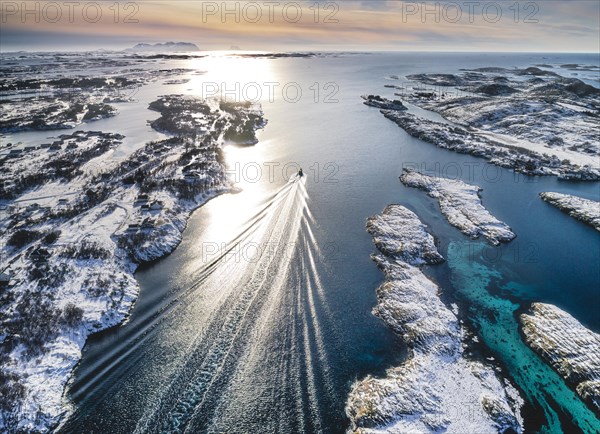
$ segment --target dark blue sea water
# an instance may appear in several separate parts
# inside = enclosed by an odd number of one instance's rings
[[[298,103],[277,95],[274,102],[262,101],[268,123],[255,147],[227,149],[227,157],[234,176],[240,174],[239,192],[217,197],[192,215],[182,243],[173,254],[138,271],[141,294],[126,325],[91,338],[67,393],[75,409],[62,431],[67,432],[342,432],[349,426],[343,410],[352,383],[367,375],[383,375],[386,368],[400,364],[406,352],[401,342],[371,311],[382,276],[370,259],[375,247],[365,229],[365,218],[381,212],[389,203],[400,203],[414,210],[437,237],[447,263],[426,271],[440,283],[447,301],[459,303],[461,314],[480,336],[482,355],[493,356],[518,387],[526,401],[525,418],[530,432],[595,432],[599,421],[553,371],[522,343],[516,316],[535,300],[557,305],[597,332],[599,328],[600,234],[538,199],[540,191],[557,191],[600,200],[600,184],[564,182],[551,178],[529,178],[486,164],[484,160],[443,150],[413,138],[375,110],[363,105],[359,95],[373,93],[391,95],[389,76],[425,72],[457,73],[461,68],[492,66],[523,67],[537,64],[598,63],[598,56],[546,54],[376,53],[302,59],[195,59],[187,66],[208,72],[182,87],[147,91],[199,93],[203,82],[254,82],[297,83],[304,94]],[[469,240],[446,222],[434,201],[419,191],[403,187],[398,179],[403,167],[410,164],[439,175],[456,177],[481,186],[483,204],[496,216],[510,225],[519,238],[500,248]],[[243,249],[233,256],[222,254],[237,243],[264,250],[258,258]],[[305,168],[305,184],[286,184],[295,164]],[[144,125],[150,114],[143,109],[128,118],[128,125]],[[119,130],[118,117],[91,128]],[[582,78],[598,87],[597,73]],[[320,92],[315,102],[314,89],[315,82]],[[265,162],[275,168],[271,177]]]

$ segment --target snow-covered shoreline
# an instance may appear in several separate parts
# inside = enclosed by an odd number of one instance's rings
[[[346,411],[351,420],[351,431],[359,433],[374,433],[383,432],[404,433],[409,432],[492,433],[503,432],[509,428],[517,432],[522,432],[520,409],[522,402],[516,389],[506,380],[499,379],[493,368],[478,361],[467,359],[464,353],[465,337],[464,330],[456,316],[439,298],[440,288],[423,274],[419,266],[444,261],[435,246],[433,238],[413,212],[399,205],[389,205],[382,214],[368,219],[367,227],[381,253],[372,257],[385,274],[385,281],[377,290],[378,303],[373,312],[403,338],[409,349],[408,358],[402,365],[389,369],[383,378],[368,377],[355,383],[348,398]]]
[[[403,93],[394,93],[409,103],[442,116],[446,122],[434,121],[423,116],[378,104],[368,104],[382,109],[381,113],[413,136],[442,148],[482,157],[497,165],[530,175],[551,175],[566,179],[595,181],[600,179],[600,144],[597,137],[600,90],[577,79],[564,77],[533,67],[524,69],[480,68],[457,74],[418,74],[406,76],[410,83],[402,86],[386,85],[386,87],[399,89]],[[388,99],[372,94],[368,101],[388,101]]]
[[[426,191],[429,196],[438,199],[441,211],[446,217],[451,225],[455,226],[465,234],[476,240],[481,234],[492,244],[497,245],[503,242],[508,242],[517,237],[508,226],[494,217],[482,204],[478,193],[482,190],[479,186],[467,184],[459,180],[428,176],[413,170],[405,168],[400,178],[403,184]]]
[[[531,307],[531,314],[521,314],[522,330],[527,344],[533,349],[549,364],[574,387],[578,394],[598,411],[600,411],[600,335],[588,329],[566,312],[553,305],[541,303],[533,303]]]
[[[89,335],[122,323],[127,317],[139,293],[139,286],[133,275],[140,264],[160,258],[172,252],[179,244],[188,219],[193,211],[217,195],[231,189],[221,148],[223,143],[241,137],[244,143],[256,143],[255,130],[264,126],[260,107],[252,104],[224,104],[198,99],[170,96],[167,123],[175,137],[157,142],[151,142],[120,163],[111,162],[112,142],[98,149],[98,143],[108,139],[101,133],[64,135],[57,151],[36,149],[12,158],[7,178],[13,182],[3,189],[7,213],[1,220],[3,251],[9,258],[6,272],[11,281],[3,293],[0,336],[4,398],[0,416],[0,429],[9,432],[48,432],[71,410],[63,390]],[[55,166],[57,161],[80,165],[67,174],[58,170],[40,178],[37,171]]]
[[[600,231],[600,202],[590,200],[575,196],[553,192],[543,192],[539,195],[544,201],[556,207],[574,218],[592,226],[597,230]]]
[[[84,346],[90,335],[118,325],[126,321],[139,293],[139,286],[133,275],[142,262],[135,262],[127,259],[109,239],[101,240],[95,237],[95,242],[102,243],[114,256],[111,260],[105,261],[90,260],[84,261],[74,261],[78,270],[70,269],[74,274],[69,276],[70,281],[62,295],[63,303],[70,303],[83,309],[81,323],[47,342],[45,352],[37,358],[31,358],[26,355],[24,346],[17,349],[10,357],[18,361],[14,367],[19,373],[26,374],[22,383],[27,392],[17,416],[13,416],[18,428],[33,432],[45,432],[56,424],[71,411],[70,403],[63,394],[64,389],[72,371],[79,361]],[[173,252],[181,241],[186,222],[193,212],[207,201],[220,193],[229,191],[224,187],[202,197],[194,205],[188,204],[172,217],[171,223],[162,228],[161,234],[136,252],[138,258],[148,262],[158,259]],[[84,287],[86,278],[117,275],[119,290],[101,299],[90,300],[81,296],[81,291],[76,290],[77,286]],[[51,258],[48,262],[57,267],[70,262]],[[7,424],[5,428],[12,429]]]
[[[600,169],[596,167],[584,167],[568,162],[566,158],[562,162],[559,157],[540,154],[533,151],[523,152],[519,145],[499,141],[500,136],[492,136],[478,133],[460,126],[453,126],[445,123],[429,120],[404,111],[392,110],[381,110],[381,113],[412,136],[433,144],[441,148],[460,153],[469,154],[487,159],[491,163],[529,175],[545,175],[556,176],[563,179],[595,181],[600,179]]]

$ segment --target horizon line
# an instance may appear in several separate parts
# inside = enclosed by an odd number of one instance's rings
[[[421,52],[426,53],[450,53],[463,54],[478,53],[511,54],[519,53],[526,54],[594,54],[598,55],[600,61],[600,52],[592,51],[533,51],[523,50],[513,51],[491,50],[433,50],[429,49],[411,50],[378,49],[376,50],[359,50],[353,49],[347,50],[343,49],[315,50],[273,50],[251,49],[212,49],[208,50],[187,51],[175,52],[164,52],[170,54],[210,53],[219,52],[228,52],[237,53],[241,52],[248,53],[338,53],[417,53]],[[88,49],[66,49],[58,50],[54,49],[50,50],[40,49],[38,50],[24,49],[8,51],[4,51],[0,43],[0,55],[15,53],[55,53],[74,52],[81,53],[102,51],[119,53],[127,51],[133,48],[115,49],[100,48]],[[162,52],[157,49],[156,53]]]

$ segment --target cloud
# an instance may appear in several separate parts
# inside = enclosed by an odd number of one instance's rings
[[[123,46],[132,42],[147,41],[182,40],[194,42],[204,49],[222,49],[234,45],[242,45],[248,49],[271,50],[312,50],[335,46],[341,49],[384,50],[392,49],[457,50],[493,50],[510,51],[516,42],[520,50],[541,51],[586,51],[597,52],[600,48],[598,15],[600,11],[599,3],[586,1],[558,2],[482,2],[473,10],[467,2],[455,2],[454,11],[448,11],[448,2],[350,1],[310,1],[294,2],[279,0],[279,7],[273,8],[269,2],[229,2],[222,9],[223,2],[193,2],[146,1],[135,3],[125,11],[126,3],[120,3],[117,17],[113,2],[101,2],[102,18],[97,22],[90,22],[90,11],[76,10],[71,21],[65,12],[59,22],[50,22],[41,9],[37,21],[32,14],[23,16],[22,11],[7,10],[5,4],[20,6],[21,2],[2,2],[2,49],[19,48],[53,45],[57,49],[65,49],[76,40],[77,44],[92,47]],[[492,3],[500,7],[502,16],[494,23],[495,6],[484,13],[486,5]],[[457,7],[462,13],[459,19],[453,20]],[[255,21],[258,6],[261,18]],[[299,20],[297,12],[297,3],[301,6]],[[523,22],[527,17],[538,22]]]

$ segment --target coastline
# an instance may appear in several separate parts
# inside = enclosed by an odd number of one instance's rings
[[[523,402],[515,388],[505,379],[500,379],[489,364],[469,359],[465,354],[465,330],[454,313],[441,301],[439,294],[440,288],[420,271],[420,266],[437,264],[444,260],[437,251],[432,237],[414,213],[399,205],[389,205],[382,214],[368,219],[367,227],[380,253],[373,255],[373,259],[384,273],[385,281],[377,290],[378,303],[373,312],[403,339],[409,348],[408,358],[402,365],[388,369],[386,376],[382,378],[368,377],[355,383],[349,396],[346,411],[352,422],[351,432],[359,433],[440,431],[459,432],[522,432],[523,424],[519,411]]]
[[[371,95],[363,97],[365,105],[374,107],[412,136],[442,148],[487,159],[490,163],[532,176],[556,176],[559,180],[583,181],[598,181],[600,173],[598,141],[590,133],[599,102],[599,90],[576,79],[568,79],[557,74],[533,68],[512,71],[502,68],[478,68],[458,75],[446,74],[421,74],[406,77],[419,83],[412,93],[402,86],[388,85],[384,87],[404,91],[395,94],[422,110],[427,110],[442,117],[442,121],[411,113],[411,108],[399,101]],[[591,427],[590,415],[597,414],[599,398],[597,372],[598,337],[566,312],[553,305],[534,303],[529,312],[520,315],[521,340],[542,359],[546,369],[551,368],[567,382],[555,389],[578,394],[581,401],[570,410],[573,415],[580,413],[582,427]],[[461,181],[446,180],[427,176],[405,168],[401,180],[406,186],[419,188],[438,200],[442,212],[450,223],[472,238],[477,238],[481,231],[464,210],[464,200],[460,191]],[[567,214],[599,230],[598,202],[571,195],[542,192],[539,197]],[[500,222],[493,223],[502,234],[501,238],[494,237],[494,231],[485,235],[493,246],[515,238],[509,227]],[[531,399],[529,385],[522,390]],[[543,109],[527,109],[538,103]],[[393,431],[395,421],[385,427]],[[516,73],[520,78],[505,78]],[[378,432],[367,427],[363,432]],[[367,379],[372,384],[377,384],[377,380]]]
[[[480,195],[481,187],[455,180],[439,177],[435,177],[420,173],[411,169],[405,168],[400,180],[404,185],[425,191],[431,197],[437,199],[441,212],[446,218],[450,224],[472,239],[476,239],[482,236],[486,238],[490,244],[495,246],[512,241],[517,236],[507,224],[497,219],[482,205]]]
[[[356,379],[356,372],[360,369],[361,374],[358,374],[359,379],[370,372],[377,377],[381,375],[384,368],[379,368],[381,361],[385,358],[379,353],[373,354],[373,345],[371,345],[369,340],[376,340],[381,333],[379,330],[383,330],[387,337],[391,332],[384,323],[377,318],[371,315],[370,311],[373,306],[375,298],[373,289],[382,279],[380,272],[373,265],[367,258],[372,249],[370,239],[362,227],[366,216],[374,214],[376,210],[379,211],[387,204],[400,200],[419,215],[435,232],[440,238],[435,241],[444,245],[455,240],[464,249],[465,245],[472,245],[468,242],[468,238],[463,238],[460,233],[447,225],[445,217],[439,214],[439,210],[435,202],[427,197],[425,193],[414,189],[406,189],[402,186],[398,192],[398,174],[397,159],[391,157],[397,155],[396,151],[401,149],[401,156],[408,155],[411,157],[408,161],[422,161],[427,163],[420,166],[425,168],[431,161],[439,161],[443,164],[447,161],[453,161],[466,162],[468,165],[474,163],[487,165],[483,160],[471,158],[469,155],[458,155],[429,145],[413,139],[399,130],[397,126],[385,119],[377,112],[370,110],[366,107],[356,110],[360,114],[347,117],[349,112],[346,108],[349,105],[344,105],[342,110],[337,109],[335,110],[339,115],[340,119],[347,121],[348,118],[352,121],[348,123],[348,130],[350,134],[350,140],[344,145],[344,156],[340,157],[340,154],[329,150],[336,148],[340,142],[339,137],[333,137],[334,131],[330,128],[332,137],[328,137],[318,134],[322,141],[313,139],[317,134],[310,134],[307,136],[306,131],[312,128],[299,128],[288,136],[290,140],[286,144],[273,142],[274,138],[284,137],[284,134],[272,133],[282,128],[290,128],[285,122],[289,119],[297,119],[300,125],[318,125],[319,120],[328,112],[315,110],[316,115],[304,117],[302,117],[302,111],[298,117],[296,113],[291,113],[291,109],[285,107],[284,110],[290,111],[290,115],[284,116],[280,119],[274,118],[273,127],[266,136],[261,136],[262,145],[266,145],[265,138],[271,142],[268,146],[262,146],[263,149],[270,148],[273,152],[267,152],[266,155],[274,157],[263,159],[263,161],[285,161],[285,159],[297,161],[302,157],[306,161],[310,161],[317,156],[320,158],[341,158],[345,167],[351,170],[352,180],[345,177],[342,181],[345,187],[339,186],[340,198],[326,194],[332,189],[330,188],[325,189],[313,184],[311,190],[315,216],[319,217],[340,216],[338,220],[344,223],[344,230],[339,230],[339,239],[344,239],[343,243],[346,243],[345,238],[359,239],[361,243],[355,242],[349,242],[343,246],[349,247],[344,256],[353,267],[356,263],[355,275],[349,273],[352,277],[344,288],[336,292],[337,288],[335,281],[325,281],[324,287],[327,291],[326,295],[331,295],[328,300],[334,314],[337,321],[339,316],[343,316],[348,317],[352,320],[343,320],[347,326],[342,331],[345,340],[347,336],[349,345],[343,345],[347,348],[353,348],[352,354],[347,357],[351,360],[350,364],[355,364],[356,368],[353,366],[348,367],[348,378],[344,378],[340,384],[345,385]],[[574,195],[578,195],[586,197],[594,197],[592,189],[596,183],[559,182],[556,177],[523,177],[521,174],[499,168],[494,169],[493,165],[490,169],[501,171],[504,176],[501,183],[500,182],[495,185],[491,185],[482,178],[480,173],[468,178],[463,175],[462,179],[470,183],[482,186],[485,190],[482,196],[483,204],[490,207],[494,212],[503,213],[496,215],[511,224],[519,234],[519,240],[510,244],[512,250],[508,251],[509,245],[499,248],[498,251],[502,250],[505,256],[510,256],[510,260],[526,262],[529,258],[539,262],[543,260],[543,264],[515,267],[514,264],[502,264],[490,265],[491,269],[495,269],[508,279],[511,275],[517,279],[528,277],[527,274],[520,273],[524,270],[526,272],[531,269],[535,277],[531,279],[548,285],[544,300],[554,303],[567,311],[572,315],[585,323],[590,321],[588,310],[593,305],[588,302],[589,298],[575,296],[581,293],[590,294],[592,285],[588,284],[590,279],[583,278],[582,273],[589,273],[589,270],[596,270],[596,263],[597,256],[592,254],[588,254],[589,250],[595,250],[596,244],[587,241],[589,238],[595,241],[595,231],[591,231],[586,226],[581,224],[570,217],[564,216],[552,207],[548,206],[537,197],[538,189],[542,189],[545,191],[566,191]],[[79,417],[79,412],[93,414],[93,418],[101,418],[103,414],[109,414],[106,410],[117,410],[124,408],[131,413],[131,401],[111,402],[104,406],[102,412],[95,410],[95,399],[91,399],[85,396],[89,393],[87,390],[87,381],[93,381],[95,385],[102,382],[106,385],[113,383],[112,387],[116,390],[127,387],[127,381],[120,382],[117,375],[124,370],[123,369],[111,369],[115,372],[109,381],[104,376],[93,377],[94,372],[86,371],[86,380],[82,381],[85,387],[79,396],[83,396],[83,401],[79,404],[79,398],[73,397],[77,402],[77,413],[76,417]],[[469,304],[473,302],[466,296],[462,301],[454,297],[455,292],[454,289],[458,290],[450,281],[453,271],[445,266],[441,267],[427,267],[424,274],[430,277],[430,280],[437,282],[439,287],[444,289],[444,293],[440,294],[443,302],[456,314],[456,307],[454,301],[458,306],[458,310],[460,314],[457,317],[464,320],[469,323],[469,328],[473,325],[469,321],[470,314],[466,312]],[[500,360],[503,354],[508,354],[507,358],[515,357],[515,353],[512,353],[507,345],[500,347],[495,347],[481,337],[484,335],[479,333],[475,336],[469,336],[468,340],[469,348],[467,352],[469,356],[486,363],[485,359],[489,356],[493,357],[497,360]],[[187,249],[181,250],[175,249],[182,249],[184,245],[177,244],[170,253],[166,253],[158,259],[147,262],[142,261],[136,264],[136,274],[150,264],[176,251],[180,252],[172,258],[161,264],[160,271],[154,270],[148,274],[152,277],[157,276],[176,275],[175,273],[171,274],[166,270],[171,264],[178,263],[176,269],[180,270],[178,267],[180,260],[184,264],[181,269],[185,270],[185,265],[194,261],[189,255],[181,254]],[[499,291],[496,295],[500,298],[509,298],[515,305],[521,303],[521,301],[530,302],[532,297],[539,297],[534,288],[526,288],[516,289],[514,293],[507,289],[498,289],[498,286],[489,286],[487,287],[483,284],[477,283],[482,291]],[[344,414],[343,401],[347,395],[345,388],[343,393],[335,398],[341,401],[341,406],[336,406],[335,411],[331,410],[331,403],[324,401],[318,401],[320,405],[319,408],[326,417],[332,415],[334,422],[326,426],[347,426],[347,419],[342,415]],[[526,428],[532,428],[527,424],[540,420],[539,424],[542,425],[546,409],[541,405],[535,409],[533,416],[529,407],[537,405],[534,402],[538,395],[530,395],[536,397],[533,399],[527,399],[527,403],[523,410],[523,415],[525,419]],[[579,246],[583,251],[578,252],[584,257],[578,261],[581,264],[585,264],[585,270],[576,269],[566,270],[571,263],[563,250],[576,251]],[[146,302],[143,295],[151,291],[146,292],[146,286],[142,283],[142,295],[137,297],[132,303],[133,308],[138,310],[130,310],[123,320],[131,325],[135,317],[130,316],[132,312],[136,316],[140,311],[140,306]],[[572,280],[573,286],[572,290],[564,291],[567,295],[570,301],[564,304],[557,300],[557,296],[551,293],[553,291],[552,286],[556,287],[561,291],[570,287],[570,282],[564,282],[568,278]],[[553,404],[550,398],[562,399],[562,404],[567,401],[561,394],[555,393],[544,385],[540,385],[537,389],[539,393],[547,396],[551,406]],[[111,120],[110,123],[101,121],[102,124],[110,126],[115,124],[114,131],[119,132],[127,133],[127,140],[131,143],[132,137],[125,129],[121,130],[124,123],[118,119],[122,119],[124,113],[120,113],[117,117],[117,121]],[[375,93],[378,89],[371,88],[373,77],[382,76],[380,72],[385,66],[373,64],[373,68],[377,68],[375,74],[369,74],[369,78],[367,84],[361,84],[361,89],[368,88],[370,93]],[[583,420],[583,418],[577,418],[577,413],[563,411],[566,407],[561,406],[561,410],[556,411],[556,419],[560,418],[561,422],[574,415],[574,420]],[[358,312],[368,318],[369,323],[365,326],[358,321],[358,325],[364,330],[357,330],[354,326],[353,322],[357,322],[354,317],[353,312]],[[523,251],[524,246],[531,246],[530,241],[533,239],[538,244],[533,244],[534,247],[539,246],[543,246],[545,253],[541,256],[537,255],[538,251],[533,251],[532,256],[528,256],[532,251]],[[549,368],[549,366],[543,366],[540,359],[540,364],[530,365],[536,369],[530,369],[527,373],[533,378],[536,373],[542,373],[543,376],[547,371],[540,368]],[[523,186],[517,186],[518,188],[508,184],[513,176],[520,182],[539,182],[539,188],[535,185]],[[83,171],[87,172],[89,168],[97,173],[100,173],[107,168],[99,161],[96,168],[93,167],[93,161],[86,166],[82,167]],[[207,218],[198,219],[200,222],[198,232],[200,234],[207,232],[201,228],[206,220],[210,225],[215,219],[211,212],[207,212]],[[338,240],[338,227],[334,224],[327,227],[328,240],[332,238]],[[391,336],[392,343],[387,345],[388,341],[385,341],[385,345],[379,345],[380,348],[385,347],[387,352],[393,352],[398,342],[396,336]],[[402,63],[402,57],[397,58],[393,57],[394,61],[403,64],[398,73],[406,71],[411,72],[413,67],[405,67],[404,64],[411,64],[411,62],[406,62]],[[141,116],[150,116],[154,117],[155,113],[144,110],[144,104],[134,107],[135,111],[139,109]],[[189,229],[191,225],[189,220],[186,219],[182,224],[177,218],[174,224],[177,228]],[[345,366],[346,361],[331,357],[332,366]],[[488,315],[492,316],[491,309],[481,309],[476,302],[473,308],[483,312],[481,316]],[[231,204],[237,203],[232,196],[230,197],[220,198],[229,204],[224,208],[230,209]],[[367,344],[357,344],[355,352],[352,344],[363,338],[363,334],[367,336]],[[329,327],[324,324],[322,330],[324,337],[329,337],[332,333]],[[499,336],[503,336],[500,324],[495,324],[491,326],[492,332],[497,330]],[[500,306],[493,305],[507,313],[507,316],[513,315],[513,310],[507,309],[505,305]],[[384,366],[392,366],[400,363],[399,358],[392,357],[390,362]],[[482,354],[472,354],[470,350],[474,346],[482,348]],[[373,176],[370,172],[374,166],[378,169],[376,170],[380,175],[386,173],[385,180],[383,176]],[[364,119],[364,110],[371,111],[367,116],[370,121],[363,125],[361,124]],[[556,374],[554,377],[547,377],[553,380],[551,381],[563,383],[562,378]],[[502,360],[497,366],[502,368],[503,373],[505,366],[510,366],[510,363],[506,364],[506,360]],[[492,252],[496,253],[496,248],[487,247],[483,247],[483,252]],[[322,79],[322,75],[316,74],[311,74],[310,78],[314,77],[314,81],[318,81]],[[521,305],[518,312],[514,314],[515,319],[519,316],[526,307]],[[467,278],[477,270],[467,269],[464,273]],[[469,286],[459,284],[458,287],[468,288],[468,291],[475,293],[474,288]],[[350,198],[350,204],[346,206],[337,203],[338,199],[346,203],[348,198]],[[547,273],[543,276],[540,276],[539,270],[544,271],[551,271],[556,270],[555,273]],[[517,386],[520,386],[518,377],[511,375],[511,377]],[[573,402],[581,402],[576,395],[572,400],[570,395],[563,395],[568,397]],[[25,134],[23,141],[29,144],[28,139],[34,135]],[[273,110],[269,110],[269,114],[277,114],[278,107],[273,107]],[[144,353],[154,356],[155,352],[148,348]],[[150,364],[149,360],[145,360],[147,368],[140,368],[140,371],[145,371]],[[353,228],[347,227],[345,223],[354,221]],[[448,262],[451,263],[451,256],[457,256],[456,250],[453,255],[448,254]],[[342,75],[345,71],[340,68],[338,76],[343,80]],[[364,135],[355,125],[360,125],[365,132]],[[133,363],[137,359],[128,355],[128,359]],[[360,213],[360,218],[353,220],[355,213]],[[562,425],[568,427],[577,427],[574,421],[571,425]],[[550,242],[544,237],[550,237],[557,242]],[[540,225],[536,226],[537,222],[545,222],[549,224]],[[356,101],[352,101],[350,111],[352,110],[352,106],[356,106]],[[375,362],[369,359],[368,363],[363,360],[368,357],[372,358]],[[428,67],[429,70],[438,66],[434,62],[432,67]],[[198,214],[193,214],[197,208],[191,211],[190,217]],[[184,244],[187,244],[188,237],[184,236]],[[318,146],[312,146],[310,142],[317,142]],[[370,164],[365,163],[369,161],[370,157],[374,157]],[[473,343],[478,336],[480,343]],[[523,214],[523,220],[528,219],[525,223],[521,219],[520,214]],[[106,359],[110,361],[111,357],[106,353]],[[507,267],[501,270],[500,265],[507,265]],[[567,265],[562,268],[562,264],[558,264],[559,261]],[[2,333],[0,330],[0,342],[3,338]],[[93,365],[94,356],[87,360],[92,360],[91,364]],[[375,370],[370,371],[372,365],[375,365]],[[340,416],[342,422],[338,422],[337,416]],[[565,276],[564,280],[560,278],[561,273]],[[14,143],[21,139],[11,139]],[[335,213],[341,208],[344,212]],[[145,279],[141,276],[138,276],[142,282]],[[211,196],[205,200],[208,201],[215,196]],[[155,363],[155,365],[160,367],[162,363]],[[343,86],[346,81],[342,81],[339,83]],[[578,287],[577,283],[586,282]],[[319,69],[315,61],[315,70]],[[294,76],[285,75],[294,80]],[[353,76],[351,78],[353,82],[357,78]],[[526,253],[527,257],[523,259],[523,253]],[[103,130],[104,126],[95,128]],[[226,192],[224,189],[217,195]],[[251,155],[255,155],[254,151],[250,151]],[[424,173],[432,173],[424,169]],[[103,329],[102,333],[111,329]],[[379,159],[375,158],[378,156],[372,154],[379,154]],[[446,255],[440,246],[440,251]],[[375,322],[377,329],[372,326]],[[86,354],[82,360],[86,361]],[[495,361],[490,364],[496,366]],[[117,324],[113,329],[120,327]],[[358,182],[353,182],[353,180],[361,180]],[[367,293],[370,298],[363,295]],[[360,302],[355,300],[360,297]],[[336,298],[336,303],[331,302]],[[39,142],[45,141],[45,137]],[[506,208],[500,208],[505,204]],[[195,236],[189,238],[198,239]],[[123,338],[123,332],[119,336]],[[483,346],[487,350],[483,352]],[[339,375],[337,372],[331,375]],[[47,204],[41,203],[42,207]],[[351,295],[353,300],[348,299]],[[121,298],[115,297],[116,301]],[[478,353],[479,351],[473,350],[473,352]],[[263,155],[262,151],[257,153]],[[323,200],[324,197],[330,201]],[[583,279],[578,281],[577,277]],[[34,151],[28,154],[33,155]],[[235,157],[239,156],[234,152]],[[54,203],[47,206],[54,206]],[[190,242],[191,247],[194,241]],[[509,335],[508,342],[511,342]],[[277,381],[272,384],[279,384]],[[365,147],[365,143],[370,144]],[[402,197],[397,197],[399,193]],[[590,258],[595,259],[590,262]],[[485,261],[488,265],[490,261]],[[269,378],[265,373],[265,378]],[[550,413],[553,417],[555,413]],[[172,86],[167,89],[171,90]],[[302,164],[307,167],[306,163]],[[127,228],[126,224],[123,229]],[[573,262],[577,261],[576,257]],[[371,152],[375,150],[379,152]],[[460,166],[463,168],[468,166]],[[514,198],[514,202],[510,200]],[[530,209],[527,205],[531,205]],[[319,212],[322,208],[323,212]],[[584,232],[582,236],[580,232]],[[360,251],[360,255],[356,254]],[[547,254],[545,252],[553,252]],[[348,298],[344,294],[348,294]],[[364,298],[368,298],[365,302]],[[267,368],[263,371],[267,372]],[[582,422],[581,426],[585,426]],[[33,194],[27,197],[34,196]],[[47,135],[44,133],[40,135]],[[404,351],[401,352],[403,356]],[[340,358],[344,356],[343,353]],[[71,378],[76,377],[72,375]],[[550,427],[556,427],[556,425]]]
[[[556,306],[542,303],[533,303],[528,312],[520,315],[521,331],[527,344],[556,371],[562,376],[565,380],[596,413],[600,415],[600,335],[591,331],[570,315]]]
[[[6,225],[14,228],[5,235],[9,243],[16,243],[16,234],[36,234],[30,244],[15,246],[10,269],[11,284],[8,290],[14,300],[2,313],[14,318],[11,328],[2,338],[6,361],[2,374],[13,393],[0,418],[0,426],[13,431],[45,432],[56,426],[69,410],[69,404],[63,392],[89,335],[120,325],[126,320],[140,292],[134,274],[140,265],[161,258],[173,252],[181,242],[183,232],[192,213],[211,199],[232,189],[221,150],[225,142],[256,143],[255,131],[265,125],[260,107],[252,104],[236,104],[225,106],[197,99],[172,96],[169,112],[161,118],[173,137],[159,142],[150,142],[119,165],[106,166],[103,160],[110,154],[91,155],[76,182],[70,181],[69,188],[76,191],[74,200],[65,203],[52,199],[42,207],[14,208]],[[35,196],[44,196],[44,191],[55,192],[60,183],[53,183],[52,179],[37,188]],[[204,116],[195,118],[191,127],[182,114],[190,109],[203,111]],[[201,140],[195,135],[201,124],[214,124],[218,118],[220,126],[206,130]],[[79,142],[78,152],[83,156],[95,141]],[[41,149],[37,153],[39,160],[60,158],[63,153],[45,155]],[[23,212],[29,213],[27,221],[22,219]],[[27,333],[19,332],[21,326]]]
[[[540,192],[540,198],[546,202],[572,217],[600,231],[600,202],[585,199],[577,196],[564,194],[553,192]]]
[[[393,96],[399,97],[419,108],[440,115],[443,122],[412,113],[400,100],[392,100],[376,95],[363,96],[364,104],[379,109],[382,114],[412,136],[444,149],[485,158],[491,163],[532,176],[556,176],[560,179],[584,181],[600,181],[600,149],[597,142],[597,111],[600,106],[600,90],[576,78],[562,76],[554,72],[534,67],[519,69],[489,67],[487,68],[461,69],[461,74],[442,74],[430,73],[406,75],[411,86],[387,84],[386,88],[396,90]],[[395,76],[392,80],[397,81],[401,77]]]

